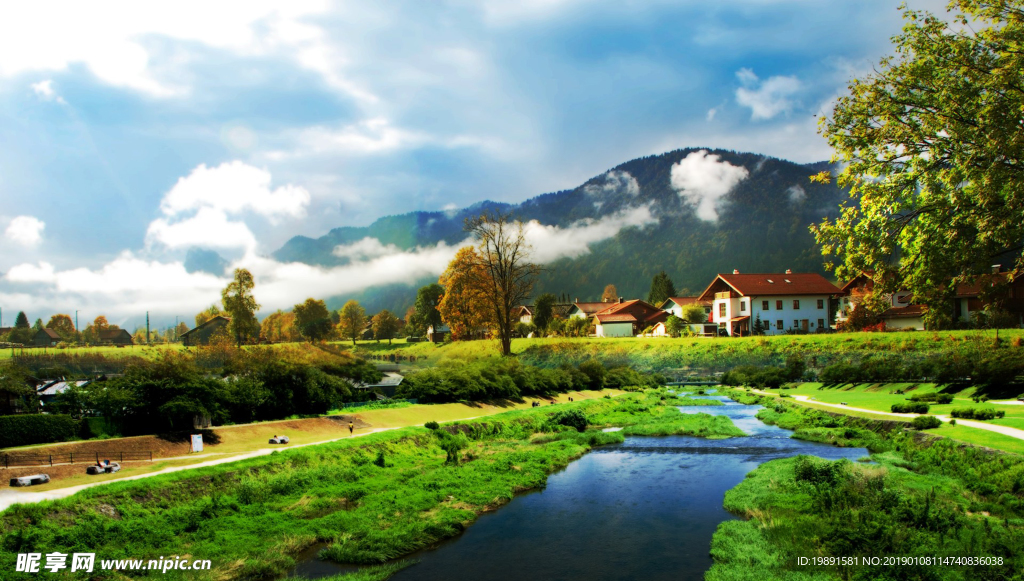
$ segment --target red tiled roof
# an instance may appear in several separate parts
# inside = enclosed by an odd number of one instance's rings
[[[815,273],[763,273],[761,274],[719,274],[716,278],[699,297],[704,300],[714,300],[714,294],[713,289],[717,286],[730,288],[743,296],[812,295],[842,295],[842,291],[822,276]]]
[[[607,308],[599,312],[595,315],[599,323],[625,322],[648,323],[656,323],[667,319],[667,313],[641,300],[632,300],[619,303],[613,303]]]

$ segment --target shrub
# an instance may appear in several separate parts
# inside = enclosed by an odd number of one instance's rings
[[[978,409],[974,408],[957,408],[950,411],[950,415],[955,418],[981,420],[989,420],[997,418],[1003,418],[1006,411],[987,408]]]
[[[923,415],[913,419],[911,423],[914,428],[920,430],[924,430],[937,428],[941,426],[941,422],[937,417],[929,415]]]
[[[935,392],[929,392],[927,393],[917,393],[912,395],[910,399],[913,401],[929,402],[933,402],[937,404],[951,404],[954,398],[952,394],[939,393]]]
[[[439,426],[438,422],[434,421],[429,421],[424,425],[427,429],[432,430],[436,430],[440,427]]]
[[[386,467],[386,461],[385,456],[383,450],[380,450],[377,456],[373,462],[376,466],[381,467]]]
[[[583,411],[578,409],[572,409],[570,410],[562,410],[551,416],[551,422],[555,424],[574,428],[579,432],[585,431],[588,425],[589,421],[587,417]]]
[[[926,414],[929,410],[929,405],[922,402],[915,402],[911,401],[906,403],[899,403],[891,405],[891,411],[894,413],[903,413]]]
[[[25,414],[23,415],[0,416],[0,448],[65,441],[75,438],[81,428],[80,423],[68,415],[48,414]]]

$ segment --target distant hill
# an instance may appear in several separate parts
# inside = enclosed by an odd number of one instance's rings
[[[444,242],[453,244],[465,239],[464,219],[490,209],[514,210],[521,218],[564,228],[584,219],[600,219],[633,207],[647,205],[658,222],[643,228],[625,228],[613,237],[591,245],[591,252],[573,259],[563,258],[547,265],[536,287],[536,294],[547,292],[596,301],[606,284],[614,283],[623,297],[646,297],[652,276],[665,269],[679,290],[700,293],[716,273],[737,269],[748,272],[793,271],[823,272],[821,257],[807,226],[836,213],[845,193],[835,185],[810,183],[810,176],[830,167],[824,162],[803,165],[757,154],[718,150],[707,150],[731,165],[744,167],[749,174],[724,197],[715,223],[700,219],[671,183],[672,167],[699,148],[690,148],[627,161],[573,189],[540,195],[515,206],[486,201],[453,212],[417,212],[381,218],[367,227],[339,227],[318,238],[295,236],[274,254],[275,259],[327,266],[344,265],[348,259],[332,254],[333,248],[369,237],[405,249]],[[357,298],[371,313],[385,307],[401,314],[412,304],[417,287],[427,279],[415,285],[394,285],[366,290],[357,296],[331,297],[328,304],[335,309],[350,298]]]

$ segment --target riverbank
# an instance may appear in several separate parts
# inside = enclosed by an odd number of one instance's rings
[[[984,579],[1011,579],[1024,565],[1024,457],[985,450],[909,430],[898,423],[838,416],[783,401],[732,392],[739,401],[766,405],[757,415],[764,422],[796,430],[794,438],[868,447],[873,463],[830,462],[804,457],[776,460],[761,465],[725,497],[726,508],[746,520],[724,522],[716,531],[711,550],[715,563],[706,577],[708,581],[777,578],[867,579],[889,578]],[[831,559],[850,559],[837,565],[800,564],[799,557]],[[990,558],[992,564],[966,565],[962,558]],[[919,560],[887,565],[885,557],[907,557]],[[919,559],[932,557],[955,558],[937,564]],[[880,557],[883,561],[864,563],[863,557]]]
[[[636,430],[649,424],[656,433],[697,434],[714,437],[743,434],[726,418],[682,413],[675,407],[689,402],[660,391],[514,411],[482,419],[446,425],[437,430],[411,427],[340,442],[280,452],[266,457],[130,482],[113,483],[57,501],[15,506],[0,514],[0,542],[6,549],[0,560],[0,568],[14,571],[14,557],[18,552],[65,551],[85,546],[103,558],[152,558],[178,554],[214,560],[212,571],[187,575],[189,579],[240,579],[281,574],[294,565],[293,555],[317,543],[326,543],[325,557],[352,563],[386,562],[459,533],[482,513],[496,509],[519,492],[542,486],[551,472],[561,469],[595,445],[622,441],[625,432],[601,432],[602,427],[621,426]],[[582,432],[553,423],[555,412],[584,411],[593,429]],[[168,578],[186,578],[180,573],[167,573]]]

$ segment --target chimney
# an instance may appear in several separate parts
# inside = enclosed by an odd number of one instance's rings
[[[739,270],[738,269],[734,269],[733,272],[733,274],[740,274]]]
[[[1001,272],[1001,264],[995,264],[991,266],[991,270],[992,274],[997,274]]]
[[[577,296],[575,299],[576,304],[577,303],[579,303],[579,299]]]
[[[622,303],[624,302],[624,298],[622,297],[618,297],[618,303]]]
[[[785,274],[792,274],[792,270],[790,269],[786,269],[785,272]]]

